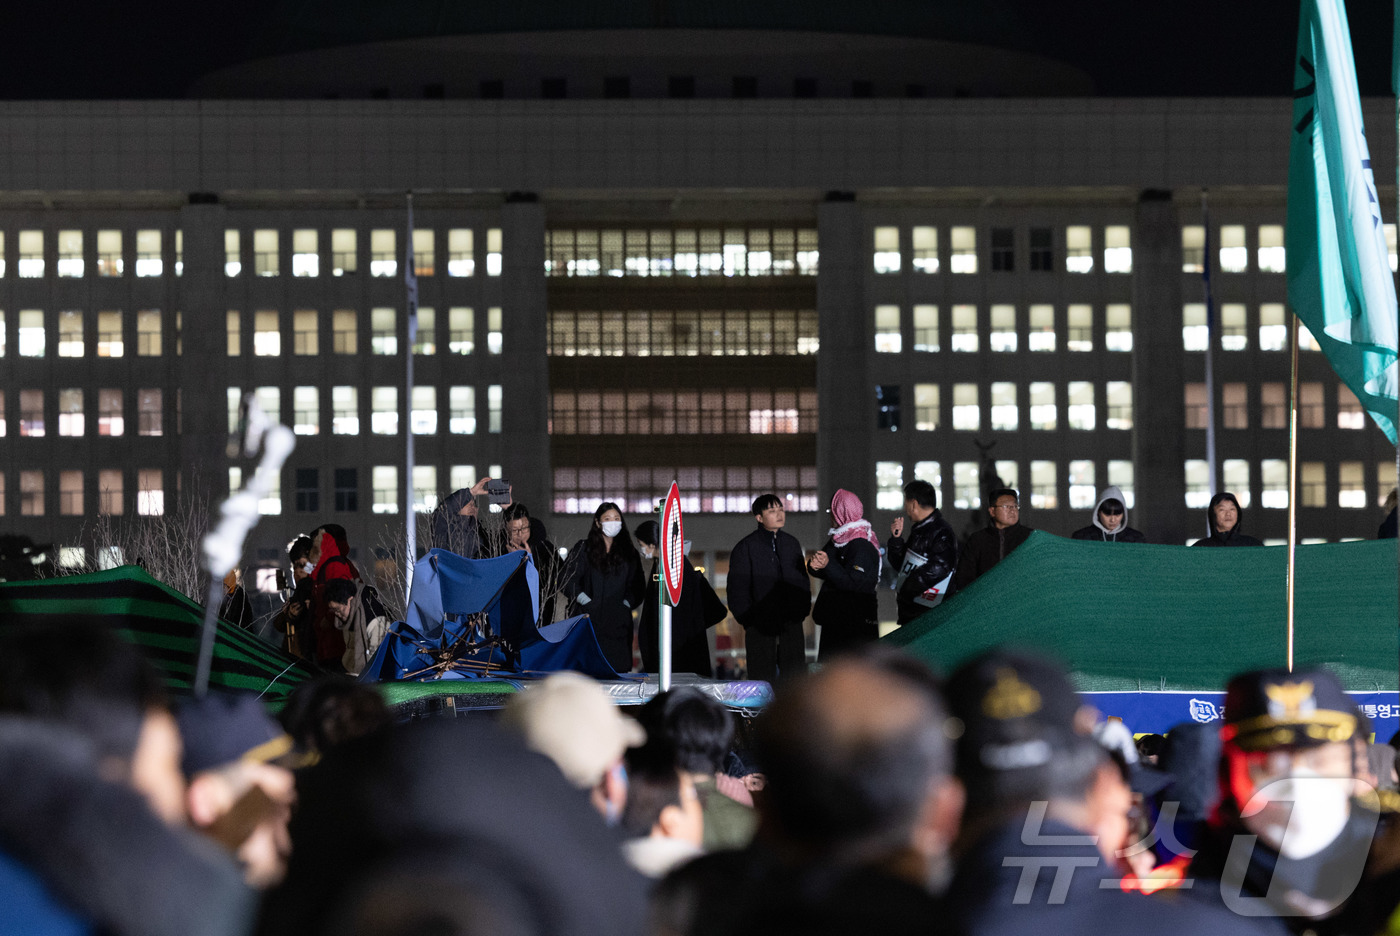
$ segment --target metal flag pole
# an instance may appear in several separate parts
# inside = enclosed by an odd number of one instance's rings
[[[1393,88],[1397,93],[1396,102],[1396,119],[1397,151],[1396,175],[1397,185],[1396,195],[1397,209],[1396,222],[1397,236],[1400,237],[1400,83]],[[1400,495],[1400,444],[1396,446],[1396,490]],[[1400,430],[1400,397],[1397,397],[1397,416],[1396,427]],[[1397,551],[1397,581],[1400,582],[1400,551]],[[1392,69],[1395,67],[1396,54],[1400,49],[1393,49]],[[1395,33],[1395,42],[1400,45],[1400,28]],[[1400,550],[1400,536],[1396,536],[1397,550]],[[1396,13],[1400,17],[1400,2],[1397,2]],[[1400,603],[1397,603],[1397,613],[1400,614]],[[1400,622],[1396,625],[1400,628]]]
[[[1210,277],[1211,265],[1211,250],[1210,225],[1207,201],[1207,191],[1202,189],[1201,202],[1204,230],[1204,256],[1202,282],[1206,312],[1207,338],[1205,353],[1205,388],[1207,412],[1206,417],[1206,459],[1208,467],[1207,484],[1212,497],[1220,491],[1217,482],[1216,431],[1213,355],[1215,339],[1215,318]]]
[[[1289,440],[1288,539],[1286,590],[1287,645],[1286,650],[1287,669],[1291,672],[1294,666],[1295,583],[1295,567],[1297,540],[1296,510],[1297,506],[1297,455],[1299,324],[1297,316],[1293,314],[1290,318],[1291,346],[1291,362]]]
[[[405,357],[405,382],[406,388],[405,411],[408,415],[405,436],[405,482],[406,498],[404,578],[406,608],[416,559],[416,517],[413,476],[415,469],[415,457],[412,413],[414,386],[414,347],[416,343],[417,327],[418,295],[414,251],[413,197],[410,191],[407,195],[407,235],[405,268],[407,331],[407,345]]]

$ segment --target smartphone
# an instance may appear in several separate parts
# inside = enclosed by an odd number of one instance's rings
[[[488,482],[486,488],[489,503],[495,505],[503,505],[511,502],[511,485],[507,480],[495,479]]]
[[[284,569],[276,569],[276,587],[278,591],[286,591],[290,589],[286,572]]]

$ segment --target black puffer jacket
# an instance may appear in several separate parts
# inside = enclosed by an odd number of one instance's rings
[[[781,530],[770,532],[760,527],[736,544],[731,553],[727,585],[728,609],[745,629],[753,627],[762,633],[776,635],[782,632],[784,624],[805,619],[811,607],[811,585],[802,548],[796,538]]]
[[[828,564],[820,569],[810,570],[812,576],[823,580],[812,614],[814,622],[822,627],[819,660],[824,661],[847,649],[878,638],[878,604],[876,593],[879,581],[881,558],[878,548],[867,539],[857,537],[839,547],[830,539],[822,550],[828,557]]]
[[[1209,535],[1195,542],[1191,546],[1220,547],[1253,547],[1264,546],[1260,540],[1242,533],[1243,514],[1234,495],[1228,492],[1223,492],[1212,497],[1207,510]],[[1233,528],[1228,531],[1220,531],[1216,528],[1215,509],[1218,504],[1227,499],[1235,504],[1238,518]]]
[[[923,614],[929,606],[916,601],[928,590],[946,578],[959,566],[959,549],[955,533],[936,507],[931,515],[910,529],[908,541],[892,536],[887,542],[887,556],[892,567],[899,573],[910,553],[923,557],[924,563],[910,571],[897,593],[898,620],[901,625]],[[956,583],[950,582],[946,594],[952,594]]]

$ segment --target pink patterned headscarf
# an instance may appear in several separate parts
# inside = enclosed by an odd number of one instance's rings
[[[843,546],[856,539],[866,539],[879,549],[880,545],[869,522],[863,519],[863,504],[855,494],[845,489],[838,489],[833,497],[830,508],[833,521],[838,525],[829,531],[836,545]]]

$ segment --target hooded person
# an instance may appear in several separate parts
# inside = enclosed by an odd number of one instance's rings
[[[486,487],[492,478],[482,478],[469,488],[458,489],[443,499],[432,515],[432,543],[437,548],[442,548],[468,559],[478,559],[481,549],[481,532],[478,521],[478,510],[476,498],[486,493]]]
[[[707,631],[728,617],[728,610],[704,575],[685,557],[681,599],[672,614],[672,670],[710,678],[713,674]],[[654,585],[648,588],[643,602],[638,631],[638,640],[644,672],[658,673],[660,661],[659,634],[660,590]],[[646,520],[634,530],[642,559],[653,560],[647,580],[655,583],[661,571],[658,549],[659,525],[656,520]]]
[[[1243,547],[1264,545],[1260,540],[1242,533],[1242,510],[1235,495],[1229,492],[1221,492],[1212,497],[1208,507],[1208,525],[1209,535],[1195,542],[1192,546],[1221,547]]]
[[[1129,526],[1126,510],[1126,501],[1120,488],[1116,486],[1110,486],[1104,489],[1094,508],[1091,524],[1072,533],[1072,539],[1108,542],[1131,543],[1145,543],[1145,537],[1141,532]]]
[[[346,644],[335,624],[325,596],[326,586],[331,580],[342,579],[360,581],[359,571],[349,557],[348,542],[344,528],[334,524],[328,524],[315,531],[312,538],[312,550],[308,558],[315,564],[312,576],[314,601],[313,608],[313,624],[316,636],[316,660],[318,664],[336,671],[343,670],[342,659],[346,650]]]
[[[863,518],[863,504],[854,493],[839,488],[833,497],[830,510],[834,526],[829,532],[829,540],[808,562],[809,574],[823,581],[812,612],[814,622],[821,626],[818,660],[823,663],[847,649],[878,639],[878,602],[876,597],[881,563],[880,544],[869,522]]]

